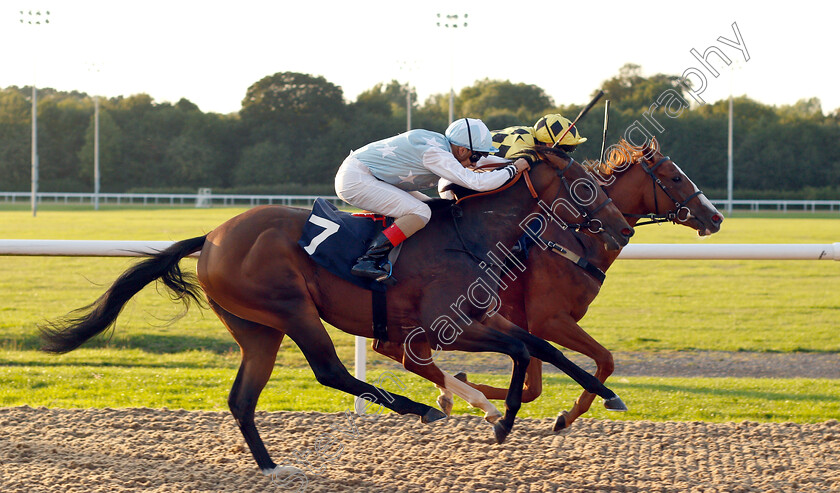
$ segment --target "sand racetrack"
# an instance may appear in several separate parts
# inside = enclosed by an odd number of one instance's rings
[[[121,492],[125,491],[188,492],[312,491],[317,492],[362,491],[425,492],[429,491],[582,492],[693,492],[840,491],[840,422],[833,420],[818,424],[791,424],[616,421],[581,418],[568,432],[557,436],[551,430],[552,419],[519,419],[507,443],[494,445],[491,430],[478,416],[459,416],[431,425],[422,425],[416,417],[310,413],[257,413],[257,424],[276,463],[299,466],[307,474],[275,481],[260,474],[229,413],[154,409],[102,409],[68,410],[24,407],[0,408],[0,492]]]

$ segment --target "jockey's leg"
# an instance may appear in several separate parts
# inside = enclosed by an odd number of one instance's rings
[[[350,272],[357,276],[376,279],[386,275],[389,273],[379,265],[388,254],[392,248],[398,245],[418,230],[423,228],[428,220],[418,215],[410,214],[396,219],[394,223],[378,234],[369,245],[366,253],[357,260]]]

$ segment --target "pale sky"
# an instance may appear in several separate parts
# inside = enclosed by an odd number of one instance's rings
[[[97,0],[0,0],[0,87],[36,85],[111,97],[145,92],[161,103],[187,98],[206,112],[237,112],[248,87],[267,75],[290,70],[320,76],[341,87],[348,102],[375,85],[394,79],[414,85],[422,103],[429,95],[461,89],[485,78],[538,85],[558,104],[585,104],[601,82],[617,74],[623,63],[641,64],[645,76],[661,73],[680,75],[692,67],[704,73],[708,84],[701,97],[709,103],[741,93],[769,105],[793,104],[801,98],[819,97],[825,113],[840,107],[837,60],[840,3],[834,1],[752,2],[750,6],[732,1],[673,2],[647,0],[554,2],[429,0],[417,2],[357,0],[215,2],[188,0],[101,1]],[[739,66],[733,70],[713,54],[708,60],[721,74],[715,79],[689,51],[693,48],[701,54],[714,45]],[[49,25],[21,25],[19,10],[50,10]],[[437,14],[469,14],[467,28],[437,28]],[[720,36],[736,42],[732,24],[736,22],[750,59],[746,62],[744,53],[717,40]]]

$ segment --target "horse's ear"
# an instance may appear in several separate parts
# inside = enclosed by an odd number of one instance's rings
[[[656,136],[652,136],[651,141],[649,145],[655,152],[659,152],[660,150],[660,145],[657,139],[656,140]]]

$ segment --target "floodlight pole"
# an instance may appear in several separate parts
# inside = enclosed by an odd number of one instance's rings
[[[37,97],[36,80],[33,80],[32,93],[32,112],[31,151],[31,206],[33,218],[37,216],[37,197],[39,172],[38,168],[39,162],[37,148]],[[36,26],[49,24],[49,20],[50,12],[37,10],[20,10],[20,24],[25,25]]]
[[[730,94],[729,100],[728,123],[728,154],[727,177],[727,215],[731,216],[733,207],[733,137],[733,122],[734,106],[732,94]]]
[[[410,77],[410,73],[414,65],[406,61],[401,62],[401,69],[405,69],[406,73],[406,78],[407,80],[405,84],[406,96],[406,131],[410,131],[412,129],[411,122],[412,100],[411,91],[411,86],[409,81]]]
[[[99,96],[95,94],[93,98],[94,102],[94,195],[93,200],[94,210],[99,210],[100,178],[100,169],[99,154],[100,146],[99,137],[100,131],[99,126]],[[99,66],[95,63],[90,63],[88,68],[89,72],[97,74],[99,73]]]
[[[37,89],[33,82],[32,93],[32,114],[31,119],[32,123],[31,134],[31,206],[32,216],[36,218],[37,212],[37,199],[39,172],[39,164],[37,148]]]
[[[461,15],[457,14],[447,14],[445,15],[438,13],[436,26],[449,29],[466,28],[468,25],[467,20],[468,16],[467,12]],[[448,116],[450,125],[454,120],[454,59],[453,50],[450,48],[450,83],[449,106],[449,114]]]
[[[100,179],[99,144],[99,96],[94,96],[95,115],[94,116],[94,129],[95,133],[94,138],[94,210],[99,210]]]

